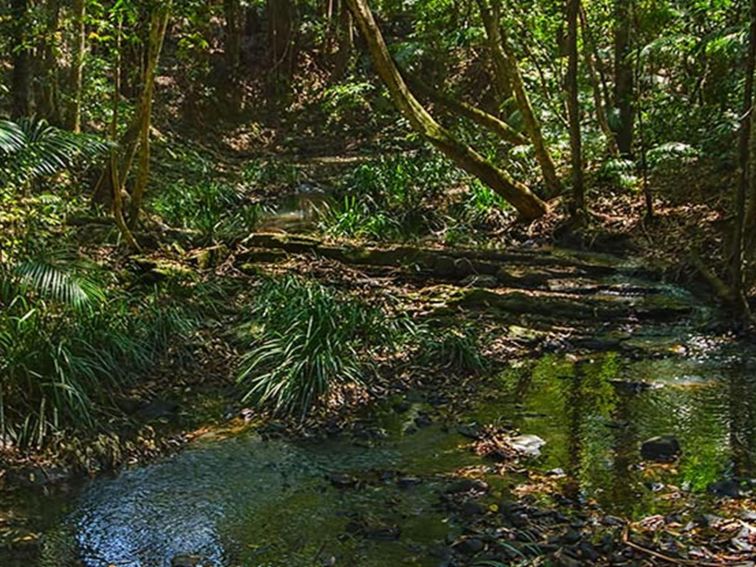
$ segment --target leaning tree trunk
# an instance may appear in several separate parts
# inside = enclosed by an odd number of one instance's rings
[[[614,60],[614,71],[615,83],[614,104],[617,110],[618,118],[618,123],[615,128],[615,135],[619,151],[624,156],[632,156],[633,150],[635,110],[633,105],[634,93],[634,76],[631,53],[632,0],[615,0]]]
[[[508,124],[499,118],[473,105],[447,95],[434,88],[415,77],[410,77],[408,80],[412,88],[435,103],[447,109],[452,113],[463,117],[489,130],[502,140],[516,146],[525,145],[529,143],[527,139]]]
[[[522,116],[524,127],[534,147],[536,159],[540,166],[549,197],[559,195],[562,191],[562,185],[557,174],[555,165],[543,135],[540,122],[536,116],[533,108],[515,57],[509,48],[506,37],[501,33],[501,24],[499,8],[499,0],[495,0],[489,5],[487,0],[478,0],[479,5],[494,59],[499,62],[496,67],[503,67],[507,69],[518,108]]]
[[[395,104],[399,110],[415,129],[459,167],[478,178],[506,200],[519,212],[523,219],[532,220],[542,216],[546,210],[545,204],[524,185],[514,180],[508,173],[495,167],[476,152],[453,137],[451,133],[441,127],[418,101],[409,90],[391,57],[381,32],[366,0],[347,0],[350,8],[366,42],[374,65],[379,75],[384,82]]]
[[[139,115],[141,122],[139,126],[139,149],[137,173],[135,182],[131,195],[131,201],[129,219],[129,224],[132,229],[137,225],[149,177],[150,143],[150,135],[152,108],[154,96],[154,81],[170,15],[170,3],[166,3],[160,7],[155,9],[151,17],[148,48],[148,54],[143,86]]]
[[[112,143],[110,154],[110,180],[112,193],[111,198],[111,207],[115,223],[126,243],[131,249],[138,250],[139,246],[125,220],[123,204],[123,189],[118,167],[119,163],[118,150],[118,128],[121,93],[121,38],[122,34],[121,23],[119,20],[116,35],[114,80],[113,84],[112,115],[110,129],[110,135]]]
[[[17,118],[29,115],[31,110],[31,57],[28,44],[28,22],[29,0],[11,0],[11,15],[12,41],[13,53],[12,62],[13,66],[11,82],[11,116]]]
[[[568,95],[568,113],[570,137],[573,194],[572,209],[572,214],[577,217],[585,213],[585,202],[584,181],[582,157],[582,142],[578,82],[578,22],[579,0],[567,0],[566,10],[568,34],[567,33],[568,69],[566,80]]]

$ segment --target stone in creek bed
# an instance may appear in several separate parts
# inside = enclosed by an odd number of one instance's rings
[[[357,479],[349,474],[343,473],[332,473],[328,475],[328,479],[333,486],[337,488],[343,489],[355,487],[357,483]]]
[[[476,424],[457,425],[457,432],[464,437],[475,440],[481,439],[482,432],[480,426]]]
[[[709,492],[717,496],[732,498],[740,498],[742,495],[740,485],[736,480],[726,479],[712,483],[708,487]]]
[[[168,419],[173,417],[179,412],[179,404],[172,400],[162,400],[158,399],[150,402],[138,410],[137,415],[143,419],[149,420]]]
[[[471,491],[482,492],[486,493],[489,489],[489,485],[484,481],[477,479],[464,478],[454,482],[447,487],[446,493],[451,494],[457,494]]]
[[[472,537],[471,538],[467,538],[458,543],[454,546],[456,550],[464,554],[472,555],[480,552],[484,549],[485,545],[481,539]]]
[[[580,532],[572,528],[570,528],[562,535],[561,540],[565,543],[570,545],[578,542],[583,538]]]
[[[528,457],[536,457],[540,455],[541,449],[546,443],[546,441],[535,435],[521,435],[511,438],[510,443],[516,450]]]
[[[676,460],[679,456],[681,452],[681,448],[679,442],[674,436],[668,435],[664,435],[649,439],[642,443],[640,452],[643,459],[661,462],[668,462]]]
[[[432,419],[426,414],[420,414],[415,418],[414,422],[417,427],[421,428],[430,426],[432,423]]]
[[[466,516],[477,516],[484,515],[487,510],[485,506],[473,500],[466,500],[462,505],[460,509],[462,514]]]
[[[422,479],[418,477],[412,476],[402,476],[397,480],[397,484],[399,488],[404,489],[410,488],[418,485],[422,483]]]
[[[202,557],[194,555],[181,555],[173,558],[171,562],[171,567],[209,567],[209,564],[205,563]]]

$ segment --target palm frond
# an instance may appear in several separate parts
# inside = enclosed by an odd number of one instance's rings
[[[88,276],[87,271],[91,267],[73,263],[66,265],[62,265],[49,260],[37,259],[28,259],[16,265],[13,272],[21,289],[27,291],[32,291],[40,296],[77,309],[81,309],[104,300],[104,291],[96,280]]]

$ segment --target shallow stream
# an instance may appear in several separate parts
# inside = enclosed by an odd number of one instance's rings
[[[293,443],[248,432],[228,437],[213,434],[195,442],[184,452],[151,465],[42,495],[24,491],[5,495],[0,516],[25,520],[41,532],[42,566],[84,565],[88,567],[169,567],[190,554],[213,566],[302,566],[327,564],[374,567],[396,564],[438,566],[437,552],[463,528],[442,504],[442,495],[460,474],[473,471],[491,484],[488,505],[523,493],[531,482],[523,472],[497,474],[489,461],[475,455],[464,433],[476,425],[509,425],[547,441],[540,456],[525,463],[577,501],[597,502],[606,513],[638,518],[695,504],[705,510],[709,485],[729,476],[753,477],[756,452],[756,354],[742,344],[718,342],[703,336],[687,336],[677,342],[680,353],[632,360],[610,352],[584,357],[550,355],[515,365],[472,394],[464,411],[453,410],[442,394],[426,392],[388,401],[363,416],[355,433]],[[662,466],[641,462],[639,443],[661,433],[677,436],[684,453],[677,464]],[[1,566],[30,565],[0,552]]]

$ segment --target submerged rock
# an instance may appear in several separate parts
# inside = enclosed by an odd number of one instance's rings
[[[171,567],[202,567],[208,565],[204,561],[202,557],[194,555],[180,555],[173,558],[171,562]]]
[[[732,498],[740,498],[742,494],[740,485],[737,481],[730,479],[725,479],[713,483],[708,486],[709,492],[717,496]]]
[[[664,435],[651,438],[642,443],[640,452],[643,459],[661,462],[668,462],[673,461],[678,458],[681,452],[681,448],[677,439],[671,435]]]
[[[540,455],[541,449],[546,443],[546,441],[536,435],[528,434],[513,437],[510,442],[513,448],[528,457],[536,457]]]
[[[333,486],[337,488],[343,489],[355,487],[357,483],[357,479],[351,475],[344,473],[332,473],[328,475],[328,479]]]
[[[422,483],[422,479],[418,477],[412,476],[401,476],[397,481],[397,486],[402,489],[410,488],[418,485]]]
[[[489,489],[489,485],[484,480],[477,479],[464,478],[454,482],[446,488],[446,493],[451,494],[456,494],[473,491],[486,493]]]
[[[463,424],[457,426],[457,432],[464,437],[474,440],[479,440],[482,436],[482,431],[480,426],[476,424]]]
[[[464,554],[468,555],[472,555],[481,552],[485,548],[485,544],[481,539],[474,537],[469,537],[455,544],[455,549]]]

